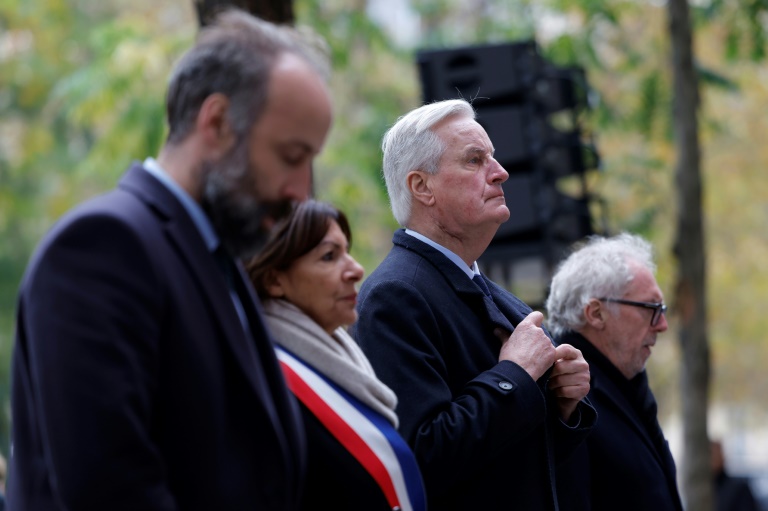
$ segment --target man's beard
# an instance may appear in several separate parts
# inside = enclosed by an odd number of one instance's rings
[[[201,203],[222,243],[231,256],[244,260],[253,257],[264,245],[269,235],[270,226],[290,212],[292,204],[289,200],[271,201],[259,200],[253,192],[264,193],[263,189],[258,191],[254,176],[261,175],[260,170],[249,163],[246,143],[240,143],[218,162],[203,162],[203,186]]]

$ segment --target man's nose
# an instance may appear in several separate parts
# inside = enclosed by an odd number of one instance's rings
[[[489,178],[491,183],[502,183],[506,181],[509,177],[508,173],[498,161],[493,158],[491,160],[492,169],[489,172]]]
[[[313,172],[313,167],[311,163],[305,165],[307,166],[294,174],[283,191],[283,198],[288,200],[300,202],[309,198],[312,194]]]

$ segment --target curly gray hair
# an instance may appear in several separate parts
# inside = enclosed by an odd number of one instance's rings
[[[576,331],[586,324],[583,314],[584,308],[591,299],[606,296],[622,296],[633,277],[629,262],[634,262],[648,268],[652,272],[656,271],[651,244],[638,235],[622,233],[613,237],[592,236],[560,263],[553,277],[545,305],[547,312],[547,327],[555,337],[569,331]]]

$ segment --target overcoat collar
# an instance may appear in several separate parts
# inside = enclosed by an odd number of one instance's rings
[[[651,437],[650,433],[644,423],[637,403],[633,403],[628,395],[628,388],[632,385],[609,360],[590,342],[580,334],[573,332],[569,332],[558,340],[562,343],[568,343],[581,350],[590,365],[591,381],[591,393],[598,393],[610,396],[609,405],[613,407],[632,427],[654,455],[661,466],[666,470],[666,461]],[[638,378],[644,378],[647,386],[647,375],[644,371]]]
[[[489,288],[491,296],[487,296],[456,264],[439,251],[425,243],[405,233],[402,228],[393,235],[393,243],[419,255],[435,267],[444,277],[457,294],[462,296],[465,301],[477,300],[482,302],[488,313],[488,317],[494,325],[502,328],[511,333],[516,325],[526,317],[530,310],[525,304],[481,274]]]
[[[205,245],[202,237],[184,208],[168,189],[138,163],[134,163],[119,182],[118,187],[135,195],[152,209],[163,224],[166,235],[200,290],[200,294],[208,301],[212,314],[223,333],[221,337],[231,350],[245,377],[266,412],[272,419],[277,435],[286,442],[270,393],[287,392],[283,389],[271,388],[267,382],[271,377],[273,381],[282,381],[282,376],[276,363],[269,363],[270,358],[274,358],[271,341],[267,343],[270,347],[270,353],[258,353],[257,345],[246,335],[232,301],[228,287],[214,258]],[[237,268],[236,283],[253,335],[269,338],[259,317],[255,295],[245,280],[245,276],[241,263],[235,262]],[[276,373],[265,376],[264,371]]]

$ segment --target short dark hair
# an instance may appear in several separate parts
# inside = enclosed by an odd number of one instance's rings
[[[271,233],[263,249],[245,265],[255,289],[262,300],[269,298],[268,289],[268,279],[272,270],[285,271],[298,259],[312,250],[320,243],[329,230],[332,220],[337,223],[351,246],[352,240],[350,226],[344,213],[327,203],[310,199],[295,205],[290,215],[278,224]]]
[[[233,130],[239,139],[246,136],[263,111],[267,96],[270,73],[277,59],[285,53],[295,54],[303,58],[325,79],[328,75],[328,63],[322,54],[321,40],[312,41],[305,35],[288,26],[276,25],[253,16],[237,8],[230,8],[217,15],[212,24],[201,29],[195,45],[179,60],[170,79],[166,100],[167,121],[169,127],[168,144],[180,143],[190,133],[202,105],[206,98],[215,93],[220,93],[231,99],[228,115]]]

